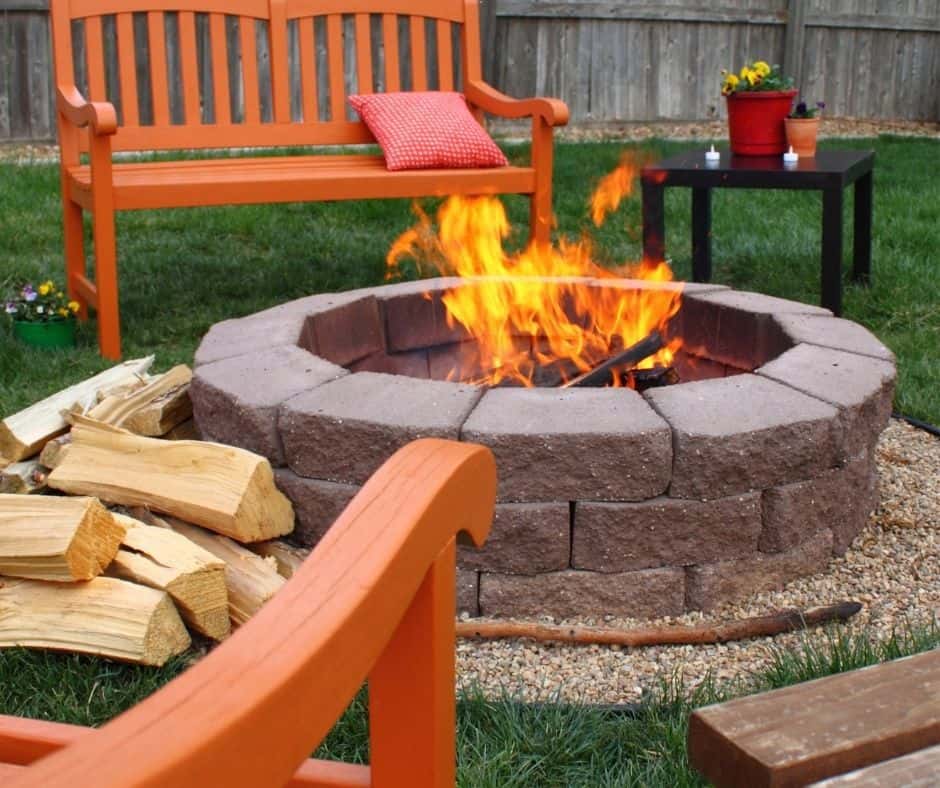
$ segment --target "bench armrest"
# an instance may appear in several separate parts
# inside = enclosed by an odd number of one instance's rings
[[[79,127],[90,125],[91,132],[96,135],[111,135],[117,131],[117,118],[114,105],[108,102],[91,102],[86,100],[74,85],[57,87],[57,109],[69,122]]]
[[[483,81],[470,81],[465,86],[465,96],[470,103],[491,114],[506,118],[541,117],[548,126],[562,126],[568,124],[569,112],[567,105],[559,99],[547,98],[515,99],[504,94]]]

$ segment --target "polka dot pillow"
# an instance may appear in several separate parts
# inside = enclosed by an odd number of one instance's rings
[[[506,157],[472,115],[462,94],[454,92],[422,92],[416,91],[348,96],[349,101],[381,146],[388,170],[495,167],[509,165]]]

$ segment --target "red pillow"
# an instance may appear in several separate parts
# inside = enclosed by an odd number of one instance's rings
[[[388,170],[439,168],[472,168],[506,166],[508,161],[489,135],[472,116],[462,95],[455,92],[415,92],[352,95],[347,98],[377,140],[383,151]]]

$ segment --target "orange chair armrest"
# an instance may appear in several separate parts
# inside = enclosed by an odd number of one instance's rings
[[[86,100],[75,86],[58,86],[57,91],[57,109],[69,122],[79,127],[90,126],[93,134],[100,135],[111,135],[117,131],[117,118],[114,105],[108,102],[91,102]]]
[[[548,126],[562,126],[567,124],[569,117],[569,111],[566,103],[558,99],[541,97],[526,99],[515,99],[504,94],[483,81],[472,81],[465,85],[465,96],[470,103],[491,114],[506,118],[541,117]]]

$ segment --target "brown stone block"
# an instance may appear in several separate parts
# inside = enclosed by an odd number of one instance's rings
[[[813,315],[778,314],[773,318],[790,340],[791,345],[806,343],[874,357],[893,363],[895,358],[891,350],[866,328],[859,324],[842,318]]]
[[[298,475],[350,484],[362,484],[396,451],[407,443],[422,437],[458,438],[461,426],[482,392],[477,387],[438,381],[430,381],[379,373],[361,372],[346,376],[288,400],[280,408],[278,426],[288,464]]]
[[[672,461],[671,436],[667,425],[635,392],[628,389],[493,389],[487,392],[463,426],[460,439],[487,445],[495,454],[499,477],[498,500],[504,502],[576,500],[643,500],[663,493],[669,483]]]
[[[514,574],[534,574],[568,568],[570,555],[570,508],[568,502],[530,504],[498,504],[490,533],[484,546],[478,549],[462,546],[458,548],[458,564],[463,568]]]
[[[284,465],[284,455],[276,427],[277,408],[284,401],[300,393],[347,374],[346,370],[309,353],[295,345],[284,345],[201,365],[195,371],[190,391],[197,428],[204,439],[240,447],[267,457],[273,465]]]
[[[817,479],[786,485],[765,490],[762,497],[763,529],[760,539],[760,549],[765,552],[778,552],[791,549],[821,531],[829,529],[833,532],[833,549],[836,554],[842,554],[867,521],[872,507],[872,464],[869,453],[865,453],[852,459],[843,467],[826,471]]]
[[[694,382],[683,385],[647,390],[644,395],[673,428],[675,458],[669,496],[679,498],[712,499],[812,478],[837,464],[838,412],[830,405],[761,376],[743,374],[732,377]]]
[[[470,336],[458,322],[448,326],[446,309],[442,300],[443,294],[453,287],[468,286],[457,278],[452,277],[444,279],[432,279],[409,283],[407,290],[400,285],[397,292],[382,297],[380,301],[384,319],[388,350],[395,352],[412,350],[468,340]]]
[[[619,572],[669,565],[673,566],[712,562],[734,557],[744,557],[756,553],[761,529],[760,493],[750,493],[704,502],[661,497],[639,503],[576,503],[572,547],[572,568],[603,572]]]
[[[384,328],[378,302],[372,294],[361,298],[309,315],[303,330],[302,344],[316,354],[336,364],[344,366],[370,355],[385,350]]]
[[[479,605],[479,572],[458,568],[456,575],[456,611],[458,615],[465,613],[472,617],[480,616]]]
[[[653,618],[670,615],[678,615],[683,612],[685,587],[683,570],[678,568],[659,568],[612,574],[605,574],[572,570],[527,576],[505,574],[483,573],[480,582],[480,615],[507,617],[533,617],[548,615],[557,618],[591,617],[600,618],[607,615],[628,618]]]
[[[740,599],[754,593],[780,589],[791,580],[821,571],[827,566],[832,548],[832,533],[823,530],[793,549],[778,553],[759,553],[753,557],[686,567],[687,591],[686,602],[689,609],[698,610],[709,610],[723,603]]]
[[[872,448],[890,418],[896,375],[895,364],[886,360],[803,343],[799,345],[757,370],[757,374],[779,381],[839,408],[842,437],[841,457],[848,458]]]
[[[416,378],[425,379],[429,378],[428,355],[426,349],[406,352],[394,353],[378,352],[350,364],[348,369],[352,372],[362,372],[366,371],[400,375]]]
[[[274,474],[277,487],[292,501],[296,517],[296,526],[291,536],[306,547],[314,547],[360,489],[356,486],[300,477],[289,469],[277,469]]]

